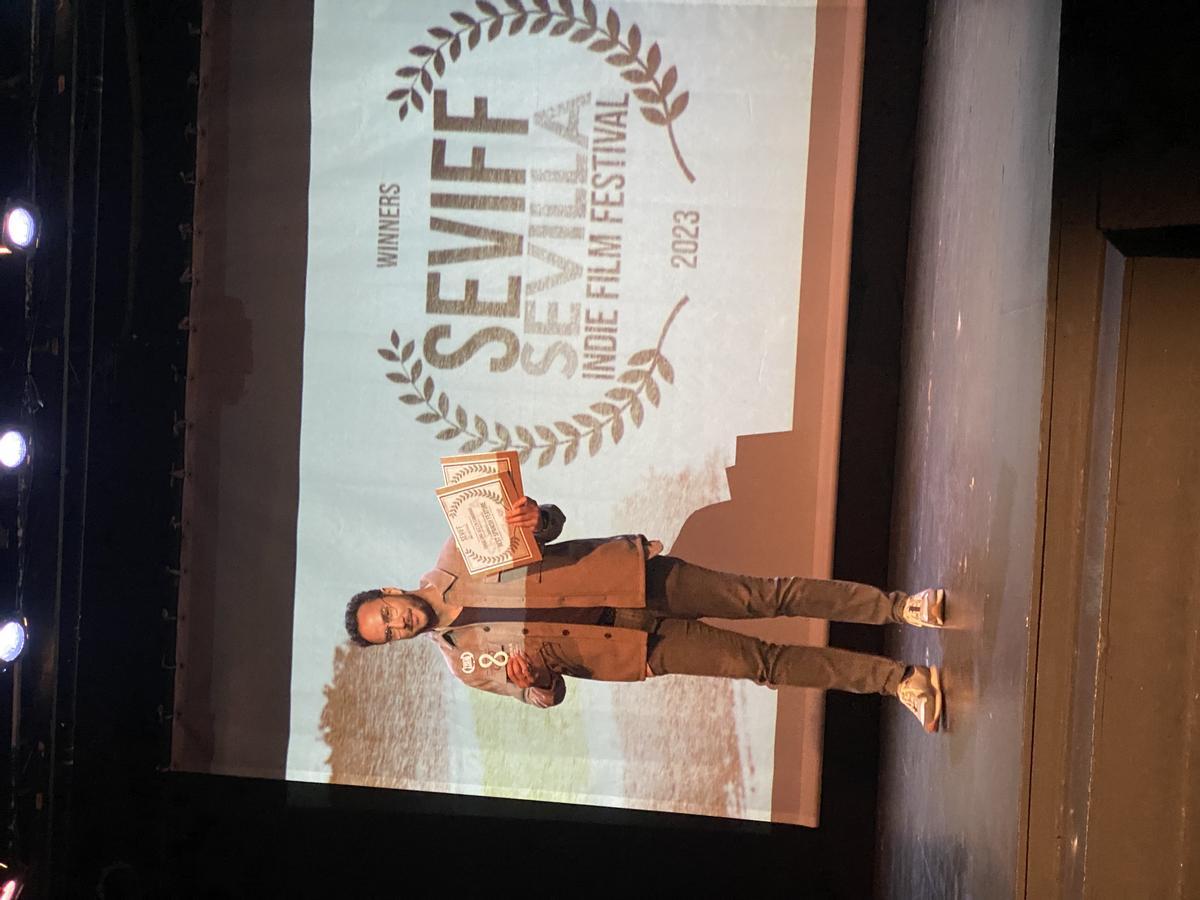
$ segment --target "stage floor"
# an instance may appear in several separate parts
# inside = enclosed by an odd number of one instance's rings
[[[1058,3],[1023,2],[1008,6],[933,5],[929,11],[915,171],[891,556],[891,584],[907,590],[942,584],[948,589],[948,631],[890,630],[887,652],[908,662],[943,666],[947,705],[943,732],[928,737],[900,704],[886,704],[882,731],[876,894],[888,898],[1012,897],[1023,888],[1019,862],[1024,791],[1026,698],[1031,606],[1040,526],[1037,509],[1059,12]]]

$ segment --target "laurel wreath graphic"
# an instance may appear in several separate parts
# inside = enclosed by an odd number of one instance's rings
[[[475,464],[456,469],[447,482],[447,486],[451,486],[458,483],[491,474],[495,469],[481,464]]]
[[[515,532],[510,535],[510,542],[505,551],[494,555],[482,555],[469,546],[463,549],[464,555],[485,566],[492,566],[508,560],[519,551],[520,537]],[[452,517],[457,516],[459,508],[466,501],[479,497],[484,497],[497,504],[502,504],[502,498],[495,491],[490,491],[485,488],[474,488],[457,495],[450,505],[449,513]]]
[[[625,434],[625,416],[637,427],[642,426],[646,412],[643,399],[658,408],[662,392],[656,377],[669,384],[674,384],[674,369],[662,352],[662,346],[674,320],[689,298],[684,295],[675,305],[664,324],[655,348],[637,351],[628,358],[627,369],[617,378],[618,384],[604,392],[605,399],[589,404],[589,412],[581,412],[549,424],[511,426],[470,413],[438,388],[419,357],[413,360],[417,343],[413,339],[402,345],[397,331],[390,332],[390,347],[379,348],[377,352],[384,360],[400,364],[400,370],[387,372],[386,377],[392,382],[411,386],[411,391],[400,395],[398,400],[408,405],[426,407],[415,419],[424,424],[440,424],[444,426],[435,436],[445,442],[466,436],[458,451],[464,453],[474,452],[484,447],[493,450],[517,450],[520,462],[525,463],[538,451],[537,464],[540,469],[553,462],[561,449],[563,465],[568,465],[576,459],[581,448],[586,446],[589,455],[594,456],[602,448],[606,435],[617,445]]]
[[[571,43],[587,43],[591,52],[608,54],[604,61],[620,70],[621,78],[635,86],[633,93],[641,103],[640,113],[651,124],[665,128],[678,165],[690,183],[696,179],[685,162],[675,137],[673,123],[687,109],[689,94],[686,90],[671,97],[679,77],[673,64],[659,77],[663,54],[658,42],[652,42],[642,58],[643,37],[639,27],[634,23],[622,34],[622,23],[616,11],[610,8],[602,25],[594,0],[582,0],[582,16],[577,16],[572,0],[558,0],[558,10],[552,9],[550,0],[505,0],[506,12],[487,0],[475,0],[481,18],[459,11],[449,13],[458,28],[432,27],[427,31],[438,43],[434,46],[423,44],[410,48],[409,54],[424,61],[419,65],[405,66],[396,71],[397,76],[408,81],[407,85],[391,91],[386,98],[399,103],[398,112],[400,120],[407,118],[410,108],[419,113],[425,108],[425,97],[432,93],[435,75],[443,76],[448,60],[457,61],[465,48],[473,51],[485,34],[489,43],[504,33],[507,19],[507,33],[513,37],[528,28],[527,34],[535,35],[545,31],[551,37],[569,36]]]

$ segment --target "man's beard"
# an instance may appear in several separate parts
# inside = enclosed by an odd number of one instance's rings
[[[414,632],[414,636],[423,633],[432,629],[437,625],[437,616],[435,612],[428,602],[423,598],[414,594],[410,594],[409,597],[414,606],[420,609],[423,613],[425,617],[425,624],[420,628]]]

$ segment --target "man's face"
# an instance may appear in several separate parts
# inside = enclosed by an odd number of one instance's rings
[[[411,638],[430,627],[433,620],[432,609],[421,599],[394,589],[384,589],[384,597],[364,602],[357,611],[358,629],[363,638],[374,644],[380,644]]]

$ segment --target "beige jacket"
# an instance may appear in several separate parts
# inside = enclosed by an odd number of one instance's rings
[[[454,675],[471,687],[513,697],[543,708],[561,703],[565,695],[564,675],[607,681],[636,681],[645,678],[647,634],[641,630],[590,625],[526,622],[500,622],[438,628],[429,633]],[[565,518],[557,507],[543,506],[541,527],[535,534],[543,548],[543,560],[537,564],[483,577],[470,576],[452,538],[444,544],[435,568],[422,577],[419,594],[433,595],[434,604],[469,607],[534,608],[593,607],[638,608],[645,606],[645,560],[661,551],[661,543],[636,535],[547,543],[559,535]],[[522,689],[508,681],[505,666],[509,655],[520,649],[536,664],[552,672],[551,687]]]

